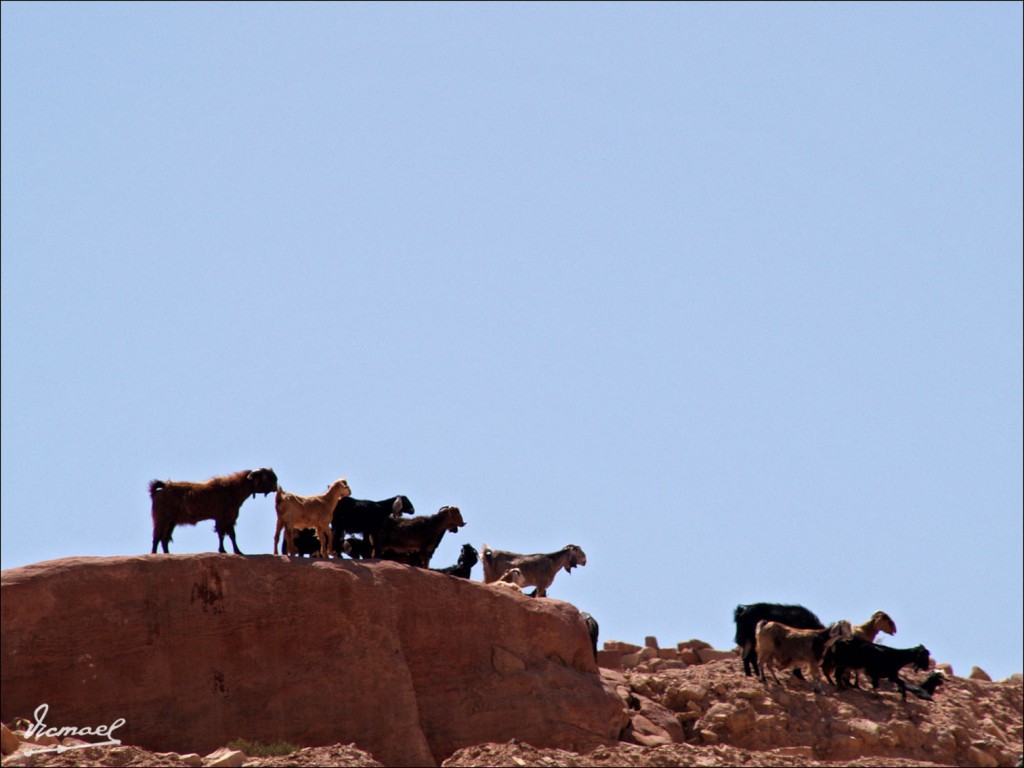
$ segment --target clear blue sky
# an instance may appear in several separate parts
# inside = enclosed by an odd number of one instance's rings
[[[469,525],[444,540],[433,564],[453,564],[463,542],[531,553],[581,544],[590,564],[558,578],[550,591],[598,617],[604,639],[671,643],[696,637],[731,648],[735,605],[755,601],[802,602],[827,621],[889,611],[900,629],[891,646],[924,645],[961,675],[977,664],[997,678],[1022,670],[1022,4],[849,4],[122,4],[2,3],[2,568],[69,556],[149,553],[151,478],[197,480],[245,468],[273,466],[286,490],[313,495],[342,475],[361,499],[407,494],[424,514],[459,504]],[[272,496],[244,504],[237,533],[246,553],[270,553],[275,524]],[[176,530],[172,553],[215,551],[212,523]]]

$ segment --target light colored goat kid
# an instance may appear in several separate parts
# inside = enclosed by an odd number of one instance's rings
[[[522,587],[528,585],[522,571],[518,568],[511,568],[504,573],[501,577],[492,583],[493,586],[504,587],[517,591],[521,591]]]
[[[340,499],[349,496],[351,492],[346,479],[342,478],[332,483],[324,494],[316,496],[301,496],[286,492],[279,487],[275,499],[275,506],[277,513],[277,522],[274,537],[274,554],[278,554],[278,543],[282,529],[285,534],[283,548],[286,555],[296,554],[295,537],[297,531],[306,528],[314,529],[320,544],[320,555],[325,558],[329,556],[331,540],[331,523],[334,510]]]
[[[554,553],[525,555],[512,552],[492,549],[484,544],[482,560],[484,570],[484,583],[493,583],[499,581],[504,574],[511,569],[516,568],[520,570],[524,581],[520,586],[537,586],[536,597],[543,597],[559,571],[563,568],[570,574],[572,568],[586,565],[586,555],[579,546],[571,544]]]
[[[780,683],[774,667],[787,668],[806,664],[810,667],[814,690],[820,690],[821,670],[821,661],[827,649],[840,639],[847,639],[852,636],[852,628],[848,621],[842,620],[824,629],[795,629],[777,622],[761,620],[757,625],[756,633],[757,660],[760,667],[760,678],[766,683],[765,669],[769,668],[776,683]]]

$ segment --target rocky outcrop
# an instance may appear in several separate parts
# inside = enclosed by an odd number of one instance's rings
[[[618,670],[629,670],[636,669],[646,672],[664,671],[717,661],[738,658],[735,651],[715,650],[707,643],[696,639],[678,643],[675,648],[660,648],[655,636],[647,636],[643,647],[619,641],[609,641],[604,643],[603,649],[598,651],[598,664],[603,668]]]
[[[1014,678],[998,683],[949,676],[930,702],[910,696],[904,702],[894,686],[838,691],[828,686],[819,694],[806,682],[784,675],[781,685],[744,676],[740,660],[733,658],[677,670],[649,673],[630,671],[620,673],[603,670],[606,685],[614,674],[618,694],[640,701],[646,698],[672,712],[682,727],[684,743],[696,746],[728,746],[754,754],[798,756],[810,761],[838,765],[861,759],[880,764],[884,760],[916,760],[927,764],[989,767],[1015,764],[1019,758],[1024,727],[1024,696],[1020,679]],[[903,672],[904,679],[919,682],[925,673]]]
[[[130,744],[157,750],[209,751],[237,738],[313,746],[353,742],[390,766],[436,764],[461,747],[518,738],[537,746],[584,751],[615,741],[627,721],[619,698],[602,687],[585,626],[572,604],[527,596],[395,563],[303,560],[280,557],[207,554],[65,559],[4,571],[2,578],[2,720],[32,719],[40,704],[47,704],[47,725],[95,728],[125,719],[112,736]]]
[[[742,664],[736,653],[715,650],[698,639],[682,642],[672,651],[693,653],[693,662],[666,658],[654,637],[646,637],[644,647],[608,640],[602,652],[625,669],[601,669],[603,684],[620,698],[631,722],[622,735],[623,741],[651,749],[647,753],[613,752],[622,765],[696,764],[795,765],[840,765],[864,760],[880,766],[889,760],[901,764],[980,766],[1015,765],[1019,759],[1024,723],[1024,699],[1020,674],[995,684],[975,667],[968,679],[955,677],[947,664],[944,679],[931,700],[909,696],[905,702],[894,686],[884,683],[877,692],[869,688],[838,691],[829,685],[817,694],[807,682],[783,674],[781,684],[743,675]],[[486,754],[486,760],[523,758],[508,748],[482,745],[455,754],[445,765],[464,765],[466,759]],[[678,752],[680,743],[692,748],[743,750],[742,761],[708,762],[708,756]],[[903,670],[905,681],[920,684],[928,673]],[[600,764],[569,762],[547,763],[553,765]]]

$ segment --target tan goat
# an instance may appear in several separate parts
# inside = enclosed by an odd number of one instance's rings
[[[879,631],[892,635],[897,633],[896,625],[889,615],[882,611],[876,611],[867,621],[861,624],[852,626],[852,635],[858,637],[869,642],[873,642]],[[836,665],[833,655],[830,651],[825,654],[822,664],[822,668],[825,675],[830,681]],[[859,688],[859,670],[854,670],[853,686]],[[837,685],[849,685],[848,679],[841,681],[836,681]]]
[[[882,611],[876,611],[865,623],[852,626],[852,635],[860,637],[872,643],[880,630],[893,636],[897,633],[896,625],[889,615]]]
[[[339,500],[350,495],[351,491],[346,479],[342,478],[331,484],[325,493],[317,496],[300,496],[286,492],[279,487],[275,499],[275,506],[277,513],[277,522],[274,537],[274,554],[278,554],[278,544],[281,531],[285,532],[283,547],[285,555],[295,554],[294,538],[298,529],[313,528],[320,543],[320,555],[325,558],[329,556],[331,540],[331,524],[334,510]]]
[[[776,683],[780,683],[774,667],[786,668],[807,664],[810,668],[815,690],[820,690],[821,669],[820,665],[826,650],[839,639],[846,639],[852,636],[852,628],[848,621],[842,620],[824,629],[795,629],[777,622],[761,620],[757,625],[756,632],[757,659],[760,667],[762,681],[766,683],[765,668],[770,669]]]
[[[521,588],[528,585],[525,577],[519,568],[512,568],[505,571],[500,578],[490,584],[494,586],[502,587],[512,589],[516,591],[521,591]]]

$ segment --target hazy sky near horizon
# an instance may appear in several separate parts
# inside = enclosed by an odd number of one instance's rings
[[[433,565],[453,564],[462,543],[542,553],[576,542],[588,553],[588,566],[558,577],[549,593],[597,616],[604,639],[671,643],[695,637],[729,649],[737,603],[801,602],[827,621],[888,611],[900,628],[892,646],[924,645],[961,675],[977,664],[997,679],[1023,670],[1022,397],[1022,7],[1020,3],[703,4],[2,3],[2,568],[69,556],[137,555],[151,550],[150,479],[199,480],[245,468],[273,466],[285,490],[312,495],[344,475],[359,499],[408,494],[422,514],[456,503],[469,524],[443,541]],[[244,504],[237,537],[246,554],[272,552],[273,497]],[[216,550],[212,522],[175,531],[172,554]]]

